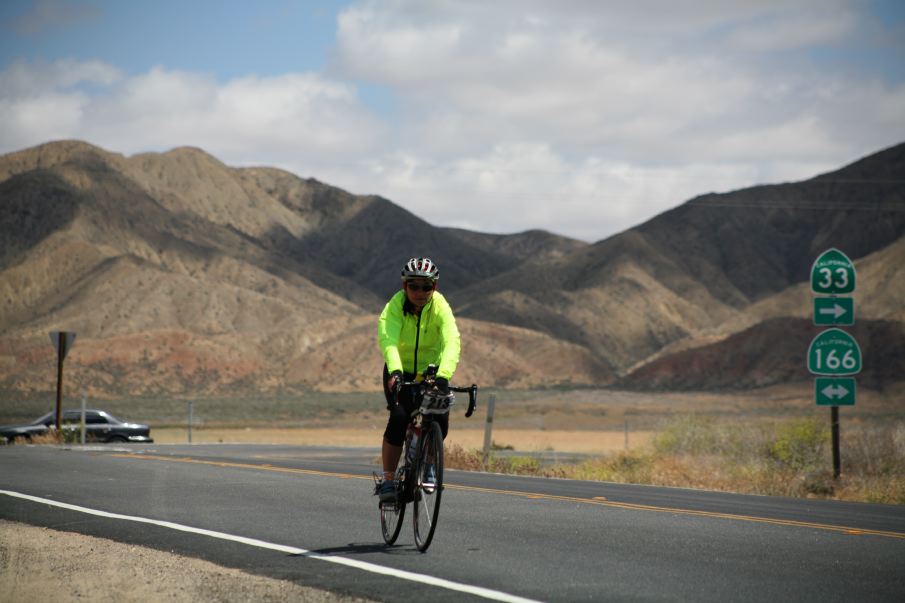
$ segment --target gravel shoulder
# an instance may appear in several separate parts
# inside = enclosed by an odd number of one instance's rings
[[[114,600],[127,602],[168,601],[173,603],[251,601],[273,602],[298,601],[321,603],[352,603],[366,600],[341,596],[325,591],[222,567],[209,562],[156,550],[83,535],[0,520],[0,599],[10,601],[57,601]]]

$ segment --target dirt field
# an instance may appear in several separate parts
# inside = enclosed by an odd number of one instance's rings
[[[269,602],[298,601],[322,603],[351,603],[365,600],[339,596],[326,591],[300,586],[291,582],[256,576],[200,560],[155,550],[67,532],[63,532],[0,520],[0,601],[47,601],[64,602],[98,600],[113,600],[124,602],[168,601],[173,603],[261,601]]]
[[[339,428],[285,429],[261,428],[227,429],[192,429],[192,443],[251,443],[331,446],[379,447],[382,437],[382,427],[352,429]],[[583,431],[549,430],[544,431],[501,429],[493,433],[493,442],[500,446],[512,446],[516,451],[529,452],[550,451],[584,453],[606,453],[625,449],[625,431]],[[482,430],[452,429],[446,442],[468,449],[479,449],[483,447],[484,434]],[[167,444],[188,442],[188,429],[163,428],[153,430],[152,435],[156,443]],[[628,435],[629,448],[640,447],[649,443],[653,435],[653,431],[631,431]]]

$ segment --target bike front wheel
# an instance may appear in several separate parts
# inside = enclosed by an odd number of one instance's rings
[[[404,492],[406,480],[404,478],[396,480],[397,493],[396,500],[392,502],[383,502],[379,503],[380,519],[382,534],[386,544],[390,545],[394,544],[400,533],[405,513],[406,501]],[[406,474],[403,470],[405,454],[400,457],[396,474],[397,478]]]
[[[422,429],[422,441],[415,470],[414,509],[414,535],[417,549],[422,552],[426,551],[430,544],[434,535],[439,515],[440,504],[443,487],[443,443],[442,432],[438,423],[430,423],[429,428]]]
[[[398,499],[396,502],[384,502],[380,503],[380,518],[382,533],[386,544],[390,545],[394,544],[398,537],[400,532],[405,514],[405,503]]]

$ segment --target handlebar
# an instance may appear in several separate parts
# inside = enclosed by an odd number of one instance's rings
[[[475,383],[470,386],[460,387],[450,385],[448,389],[452,392],[469,393],[469,403],[465,415],[466,418],[470,418],[473,414],[477,405],[477,391],[478,387]],[[420,381],[408,381],[402,382],[397,380],[394,389],[394,398],[398,405],[398,397],[403,386],[419,386],[425,389],[433,384],[433,379]]]
[[[477,400],[477,391],[478,387],[475,383],[468,387],[457,387],[451,386],[449,387],[450,391],[461,392],[467,392],[469,395],[469,404],[465,414],[466,419],[467,418],[471,417],[476,408]]]

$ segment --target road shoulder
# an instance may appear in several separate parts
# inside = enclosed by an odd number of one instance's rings
[[[205,561],[147,548],[84,535],[0,520],[0,592],[5,600],[16,601],[36,600],[83,601],[91,598],[141,602],[152,600],[165,600],[177,603],[204,601],[301,601],[321,603],[352,603],[366,600],[341,596],[323,590],[301,586],[291,582],[258,576]]]

